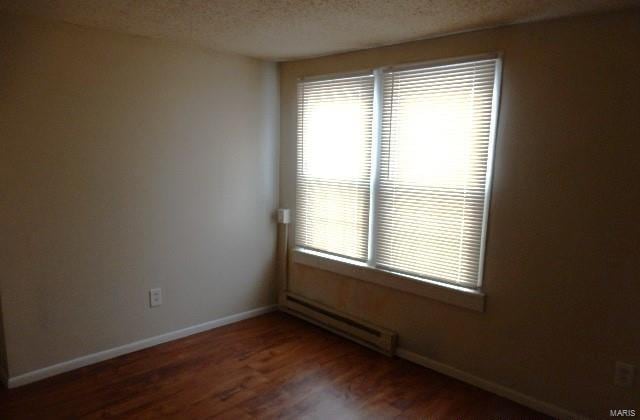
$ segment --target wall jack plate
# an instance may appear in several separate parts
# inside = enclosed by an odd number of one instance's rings
[[[154,307],[159,306],[162,304],[162,289],[158,288],[153,288],[155,289],[150,289],[149,294],[149,299],[150,307]]]

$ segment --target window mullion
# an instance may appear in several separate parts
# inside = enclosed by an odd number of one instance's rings
[[[383,89],[383,73],[382,69],[375,69],[374,74],[373,113],[372,136],[371,163],[370,190],[369,211],[368,246],[368,253],[367,264],[372,267],[376,266],[377,261],[378,205],[377,199],[380,183],[380,152],[382,137]]]

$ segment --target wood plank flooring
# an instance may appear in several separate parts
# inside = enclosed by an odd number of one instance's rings
[[[193,419],[215,418],[230,419],[274,418],[345,419],[375,418],[484,419],[542,419],[547,417],[502,398],[403,360],[384,356],[282,313],[272,313],[126,355],[13,390],[0,389],[0,419],[75,419],[120,418],[149,419],[158,418]]]

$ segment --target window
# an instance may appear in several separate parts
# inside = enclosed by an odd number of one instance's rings
[[[492,143],[496,114],[499,59],[495,57],[426,65],[383,68],[365,74],[300,81],[298,89],[298,147],[296,229],[296,246],[362,261],[370,266],[415,277],[471,288],[480,287],[491,167]]]
[[[373,74],[304,82],[299,85],[298,98],[298,135],[296,225],[296,241],[298,245],[360,260],[367,260],[368,231],[372,137],[373,95]]]

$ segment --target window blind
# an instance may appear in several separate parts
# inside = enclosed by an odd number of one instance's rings
[[[390,69],[384,71],[382,93],[382,117],[379,170],[379,188],[376,195],[375,212],[375,262],[377,266],[396,271],[469,287],[477,287],[479,276],[486,197],[487,167],[490,153],[492,113],[497,59],[478,60],[418,68]]]
[[[296,192],[296,220],[295,239],[297,245],[360,260],[366,260],[368,251],[368,237],[373,107],[373,74],[318,80],[303,80],[298,85],[297,177]]]

